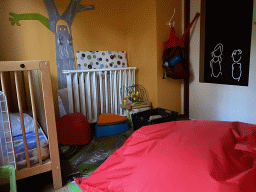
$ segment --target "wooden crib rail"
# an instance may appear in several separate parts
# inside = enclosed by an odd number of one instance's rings
[[[14,73],[15,79],[15,83],[20,120],[22,129],[23,140],[24,144],[27,167],[20,170],[16,170],[16,179],[20,179],[52,170],[54,188],[57,189],[62,187],[62,180],[61,175],[59,153],[56,130],[56,125],[52,93],[51,80],[49,65],[49,61],[0,61],[0,66],[1,84],[3,92],[7,95],[7,85],[4,79],[4,73],[9,72]],[[31,104],[34,122],[38,153],[39,163],[35,165],[30,164],[27,144],[25,128],[24,124],[22,100],[21,88],[21,84],[19,77],[20,72],[23,76],[25,72],[27,75],[27,82],[29,89],[30,102]],[[41,152],[38,129],[37,119],[48,137],[49,145],[50,156],[50,160],[43,162]]]

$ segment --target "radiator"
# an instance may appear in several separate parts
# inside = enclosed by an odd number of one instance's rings
[[[126,111],[120,107],[126,94],[122,91],[124,88],[135,84],[135,67],[130,67],[128,68],[104,69],[76,70],[62,70],[66,74],[67,82],[68,95],[69,107],[69,113],[79,112],[86,116],[89,123],[96,123],[98,116],[102,113],[111,113],[126,116]]]

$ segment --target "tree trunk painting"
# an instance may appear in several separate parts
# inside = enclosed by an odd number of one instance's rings
[[[62,72],[62,70],[76,70],[74,53],[72,39],[72,35],[71,26],[76,14],[82,11],[91,10],[95,9],[93,5],[80,5],[80,0],[71,0],[68,7],[62,15],[60,15],[57,9],[53,0],[44,0],[44,3],[47,9],[49,18],[43,17],[45,16],[35,13],[30,13],[20,14],[10,13],[11,18],[9,18],[11,25],[16,25],[20,26],[18,20],[38,20],[55,34],[56,55],[57,65],[58,85],[58,89],[67,88],[66,76]],[[56,25],[58,20],[64,20],[69,26],[63,25]]]

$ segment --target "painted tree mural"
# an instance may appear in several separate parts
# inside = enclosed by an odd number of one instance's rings
[[[57,9],[53,0],[44,0],[44,3],[47,9],[49,18],[37,13],[29,13],[19,14],[11,13],[8,15],[12,16],[8,19],[11,21],[11,25],[15,25],[20,26],[19,20],[37,20],[49,29],[55,34],[56,55],[57,63],[58,87],[58,89],[67,88],[66,76],[62,72],[62,70],[76,70],[75,64],[75,60],[72,39],[72,35],[71,26],[76,14],[82,11],[93,10],[95,6],[91,5],[81,5],[80,2],[82,0],[71,0],[68,6],[62,15],[60,15]],[[68,26],[64,25],[56,25],[58,20],[65,20]]]

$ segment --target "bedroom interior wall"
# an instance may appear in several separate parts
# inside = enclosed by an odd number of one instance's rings
[[[56,54],[55,49],[55,38],[53,33],[38,21],[19,21],[21,26],[11,26],[9,19],[10,18],[9,13],[12,12],[17,14],[26,13],[38,13],[48,18],[48,14],[43,0],[25,0],[21,2],[18,0],[11,1],[0,1],[0,40],[1,44],[0,55],[0,60],[4,61],[19,60],[49,60],[51,73],[53,94],[56,114],[58,118],[57,86],[58,87],[57,78]],[[127,51],[127,42],[126,37],[127,33],[125,19],[125,8],[126,2],[113,0],[104,1],[88,1],[82,0],[80,4],[89,5],[95,5],[95,10],[82,12],[77,14],[72,24],[72,31],[74,52],[79,51],[88,51],[97,50],[101,51],[110,50],[120,50]],[[71,0],[54,0],[55,4],[60,14],[64,12],[70,1]],[[65,24],[65,21],[58,21],[58,24]]]
[[[157,69],[156,52],[156,16],[156,0],[143,0],[139,1],[135,0],[130,0],[127,6],[127,13],[126,18],[128,29],[127,42],[128,40],[128,61],[130,66],[137,67],[136,76],[136,83],[141,85],[145,87],[148,97],[154,107],[157,106],[157,84],[156,73]]]
[[[176,111],[180,114],[182,110],[181,107],[181,86],[182,80],[176,80],[169,78],[163,79],[162,59],[163,51],[163,42],[168,41],[170,32],[170,27],[165,23],[168,23],[172,16],[175,8],[175,14],[171,22],[175,22],[174,26],[178,36],[181,36],[182,22],[182,1],[175,1],[157,0],[156,10],[157,16],[157,28],[156,33],[157,31],[157,79],[158,107],[165,108],[171,110]]]
[[[256,34],[255,29],[256,25],[252,24],[252,31],[251,54],[250,62],[249,81],[249,86],[243,86],[223,85],[219,84],[199,83],[199,73],[200,31],[200,18],[192,30],[192,34],[190,45],[190,67],[192,74],[190,85],[190,93],[189,97],[190,109],[190,119],[205,120],[239,121],[256,124],[256,102],[255,98],[256,88],[255,86],[256,82],[256,67],[255,63],[256,59]],[[200,12],[201,2],[200,0],[190,0],[191,4],[191,21],[196,12]],[[255,22],[256,9],[256,2],[254,1],[253,23]]]
[[[169,78],[163,80],[162,60],[163,46],[163,42],[167,40],[169,37],[170,28],[166,25],[173,13],[173,8],[176,8],[176,13],[174,19],[176,22],[175,26],[178,33],[179,34],[181,30],[181,1],[148,0],[136,1],[138,0],[130,0],[127,6],[127,15],[128,33],[127,37],[128,43],[128,61],[131,66],[135,66],[139,68],[136,78],[138,84],[142,84],[145,88],[152,103],[153,107],[161,107],[167,109],[176,111],[180,113],[181,111],[181,84],[177,80],[167,79]]]
[[[137,83],[142,84],[146,88],[149,98],[152,102],[154,107],[163,107],[180,112],[180,88],[178,83],[170,80],[162,81],[161,53],[162,47],[162,43],[168,38],[169,28],[165,25],[169,20],[171,12],[168,16],[162,16],[161,9],[164,8],[163,14],[166,14],[168,9],[172,11],[175,3],[164,3],[164,1],[148,0],[136,1],[138,0],[121,1],[113,0],[103,1],[81,0],[81,4],[88,5],[95,5],[95,10],[82,12],[77,14],[72,24],[72,32],[74,52],[79,51],[88,51],[97,50],[101,51],[108,50],[120,50],[127,51],[128,63],[129,66],[134,66],[138,68],[137,79]],[[13,12],[17,14],[26,13],[38,13],[48,18],[48,14],[43,1],[44,0],[25,0],[21,2],[17,0],[11,1],[0,1],[0,39],[1,45],[0,56],[0,60],[49,60],[51,72],[53,93],[56,115],[58,118],[57,85],[57,72],[55,46],[55,38],[53,33],[38,21],[19,21],[22,26],[11,26],[9,19],[9,13]],[[60,14],[64,12],[70,1],[71,0],[54,0],[55,4]],[[176,25],[178,28],[178,16],[176,7]],[[58,21],[58,24],[65,24],[65,21]]]

